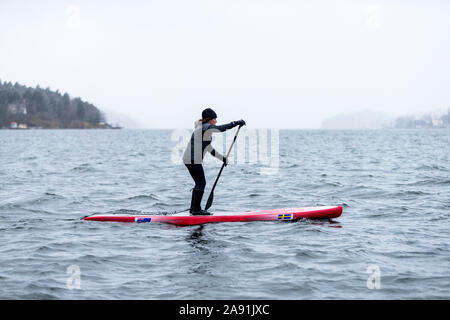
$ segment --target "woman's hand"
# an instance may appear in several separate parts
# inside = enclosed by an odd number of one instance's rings
[[[234,121],[235,126],[236,125],[242,126],[246,125],[245,121],[241,119],[242,120]]]

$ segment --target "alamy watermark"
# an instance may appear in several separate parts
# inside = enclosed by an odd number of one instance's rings
[[[70,290],[79,289],[77,290],[81,289],[81,270],[79,266],[77,265],[71,265],[67,267],[66,273],[70,275],[67,279],[66,282],[67,288]]]
[[[66,26],[71,30],[79,30],[81,26],[81,11],[79,6],[71,5],[73,6],[69,6],[66,10],[67,15],[66,22]]]
[[[370,274],[366,282],[367,288],[371,290],[377,289],[381,289],[381,273],[380,268],[378,265],[372,264],[367,267],[366,273]]]
[[[263,175],[271,175],[279,173],[279,129],[249,129],[242,127],[234,146],[229,155],[228,162],[236,164],[255,164],[260,166],[259,173]],[[176,143],[171,152],[171,160],[173,164],[183,164],[183,155],[191,140],[192,130],[182,129],[177,129],[172,132],[170,139]],[[235,131],[231,130],[223,133],[217,133],[211,136],[213,148],[221,154],[226,155],[235,135]],[[202,163],[213,163],[215,160],[211,157],[205,156]],[[201,150],[201,137],[199,143],[194,145],[194,149]]]

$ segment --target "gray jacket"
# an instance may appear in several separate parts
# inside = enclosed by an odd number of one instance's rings
[[[201,120],[199,120],[194,122],[195,129],[187,146],[183,155],[183,162],[186,164],[202,164],[203,158],[206,152],[210,152],[212,156],[217,158],[223,162],[224,157],[212,147],[211,142],[213,133],[223,132],[237,126],[237,125],[234,121],[228,124],[218,126],[207,123],[202,124]]]

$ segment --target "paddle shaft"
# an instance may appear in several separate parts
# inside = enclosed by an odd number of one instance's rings
[[[225,166],[225,162],[224,161],[221,168],[213,186],[207,201],[207,203],[205,207],[205,210],[207,210],[211,207],[213,200],[213,196],[214,190],[220,177],[223,170]],[[227,153],[226,158],[228,160],[229,155],[237,138],[239,132],[242,126],[239,126],[239,127],[234,137],[231,145]]]

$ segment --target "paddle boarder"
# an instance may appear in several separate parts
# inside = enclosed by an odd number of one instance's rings
[[[201,210],[201,202],[206,184],[205,176],[202,164],[203,158],[206,152],[208,152],[213,156],[223,162],[226,167],[228,161],[227,157],[223,156],[212,147],[211,142],[213,133],[223,132],[232,128],[245,125],[245,121],[243,120],[234,121],[223,125],[217,125],[217,114],[210,108],[206,108],[202,113],[202,118],[194,122],[194,131],[183,155],[183,161],[195,183],[192,193],[190,212],[193,215],[211,215],[207,210]]]

